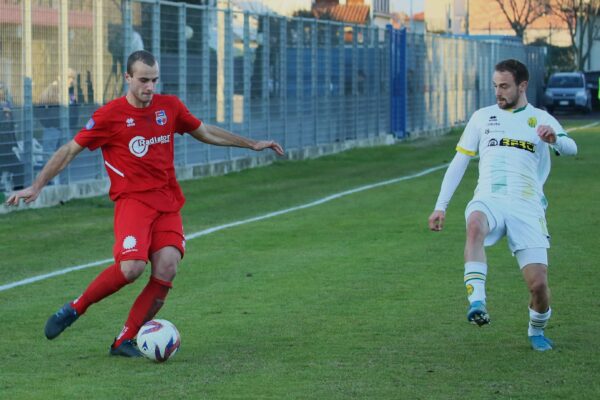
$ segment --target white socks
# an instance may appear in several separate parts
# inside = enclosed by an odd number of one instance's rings
[[[467,291],[469,304],[478,301],[485,303],[486,298],[485,289],[485,285],[487,273],[487,264],[480,262],[466,262],[465,265],[464,281]],[[538,336],[544,334],[544,330],[551,316],[551,307],[544,313],[539,313],[529,307],[529,319],[528,336]]]
[[[487,271],[487,264],[480,262],[466,262],[465,265],[464,281],[467,291],[469,304],[475,301],[482,301],[484,304],[486,299],[485,290],[485,286]]]
[[[544,313],[539,313],[529,307],[529,314],[530,318],[528,330],[528,336],[538,336],[544,334],[544,330],[550,318],[551,314],[551,307]]]

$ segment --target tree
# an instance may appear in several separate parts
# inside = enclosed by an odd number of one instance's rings
[[[547,42],[545,38],[539,38],[529,44],[533,46],[545,47],[547,51],[547,55],[545,64],[546,68],[546,76],[548,76],[555,72],[566,71],[571,71],[575,69],[575,65],[574,54],[571,47],[563,47],[555,46]]]
[[[548,0],[496,0],[501,10],[507,19],[512,28],[515,32],[516,36],[522,40],[526,29],[533,22],[540,17],[546,14],[549,10]]]
[[[307,18],[311,19],[314,18],[322,20],[327,20],[331,21],[335,20],[332,13],[330,9],[324,8],[322,9],[318,9],[314,11],[312,10],[297,10],[293,12],[292,17],[297,18]]]
[[[553,9],[553,13],[566,23],[571,39],[571,49],[578,69],[583,70],[585,64],[589,59],[594,40],[600,39],[600,0],[554,0]]]

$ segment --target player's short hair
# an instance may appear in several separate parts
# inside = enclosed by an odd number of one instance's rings
[[[130,54],[127,61],[127,72],[131,77],[133,74],[132,67],[135,62],[140,61],[147,65],[151,67],[156,64],[156,59],[153,54],[147,51],[143,50],[139,50]]]
[[[508,59],[500,62],[495,65],[495,71],[500,72],[509,72],[512,74],[516,84],[518,85],[523,82],[529,81],[529,75],[527,67],[519,61],[515,59]]]

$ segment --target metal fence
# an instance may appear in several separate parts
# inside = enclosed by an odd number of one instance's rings
[[[161,69],[160,92],[178,95],[199,118],[253,138],[272,138],[282,143],[287,150],[374,136],[389,132],[388,55],[386,32],[377,28],[270,15],[255,15],[230,9],[224,10],[168,1],[48,0],[0,0],[2,76],[10,121],[1,133],[0,165],[3,171],[3,190],[29,184],[52,153],[62,144],[71,139],[98,106],[123,94],[126,88],[123,77],[124,62],[131,51],[143,48],[155,53]],[[176,162],[181,165],[197,165],[249,156],[250,152],[240,149],[210,147],[185,136],[176,139]],[[52,183],[63,184],[106,178],[100,154],[85,151]]]
[[[200,119],[255,139],[273,138],[289,150],[375,137],[393,132],[399,136],[452,126],[465,121],[476,108],[492,103],[491,75],[495,61],[509,56],[523,59],[535,72],[543,67],[543,54],[523,46],[482,43],[468,40],[404,34],[404,40],[394,40],[395,31],[312,19],[293,19],[272,15],[256,15],[234,9],[218,9],[176,2],[148,0],[0,0],[0,141],[0,193],[30,184],[49,157],[60,145],[70,140],[98,106],[124,94],[124,62],[131,51],[143,48],[153,52],[159,61],[161,76],[159,92],[178,95]],[[251,157],[254,153],[241,149],[206,146],[185,135],[175,139],[176,164],[190,166]],[[85,150],[52,182],[55,186],[107,180],[100,153]],[[403,123],[401,131],[391,125]],[[401,101],[392,101],[394,96],[400,96]]]
[[[527,94],[529,103],[536,105],[542,103],[544,75],[545,48],[529,46],[508,42],[484,41],[465,38],[448,37],[437,35],[426,35],[408,34],[406,47],[407,59],[406,81],[407,107],[407,129],[413,136],[425,132],[429,132],[465,123],[476,109],[496,103],[492,79],[495,63],[510,58],[518,59],[527,65],[530,73],[530,80]]]

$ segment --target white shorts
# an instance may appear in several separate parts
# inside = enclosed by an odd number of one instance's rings
[[[530,264],[536,263],[537,264],[542,264],[548,267],[548,257],[546,248],[528,248],[521,250],[517,250],[514,254],[521,269]]]
[[[541,206],[537,207],[527,202],[510,200],[510,202],[499,199],[484,199],[478,198],[471,201],[467,206],[465,212],[465,220],[473,211],[480,211],[486,215],[490,231],[484,241],[484,246],[490,246],[506,235],[510,250],[514,254],[527,249],[546,249],[550,247],[549,238],[544,211]],[[526,259],[531,262],[531,258],[540,258],[538,262],[547,265],[547,258],[542,256],[541,252],[537,251],[533,255],[528,250],[525,258],[522,253],[520,258]]]

